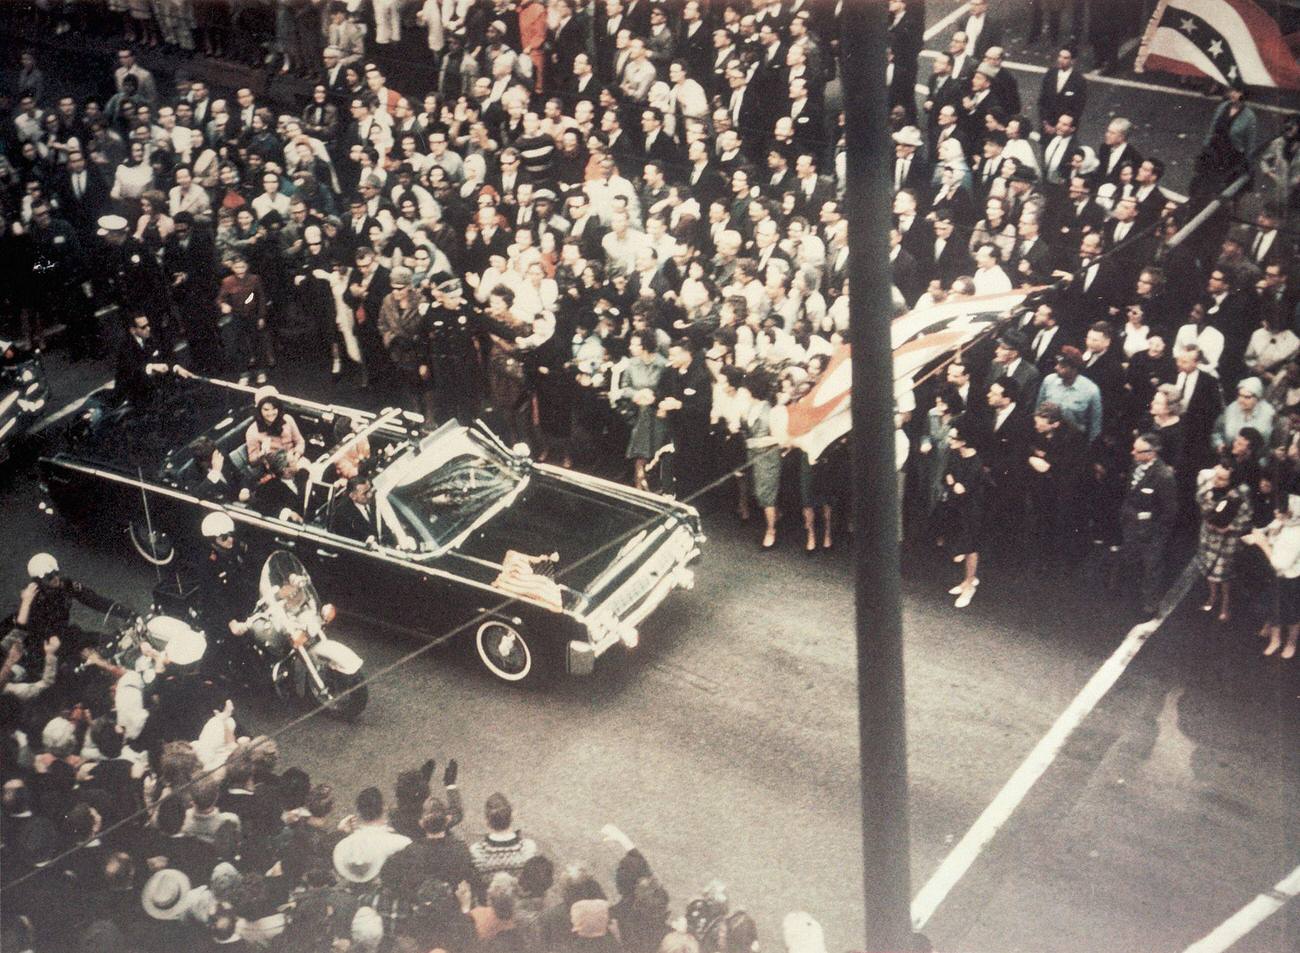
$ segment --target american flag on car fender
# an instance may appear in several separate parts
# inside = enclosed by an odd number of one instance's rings
[[[1160,0],[1142,40],[1135,66],[1135,72],[1156,71],[1185,76],[1205,77],[1225,85],[1241,82],[1248,86],[1300,90],[1300,64],[1297,60],[1297,36],[1284,36],[1277,20],[1267,9],[1268,5],[1249,0]]]
[[[890,324],[894,361],[895,395],[904,394],[912,388],[915,376],[933,361],[969,343],[996,323],[1005,313],[1020,306],[1035,287],[1010,292],[978,296],[913,311],[897,318]],[[771,428],[780,443],[788,443],[805,451],[813,463],[836,440],[851,429],[850,405],[852,366],[850,345],[842,345],[835,352],[822,376],[808,393],[795,403],[774,408],[771,415]]]
[[[493,583],[495,587],[514,596],[542,605],[553,611],[560,612],[563,608],[561,587],[552,577],[557,556],[532,557],[518,551],[508,550],[503,559],[501,572]]]

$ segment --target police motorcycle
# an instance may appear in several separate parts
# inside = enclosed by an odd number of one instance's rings
[[[105,614],[101,628],[108,631],[93,654],[88,654],[74,671],[79,678],[96,678],[96,669],[124,669],[110,694],[120,724],[126,732],[126,740],[141,751],[171,740],[192,740],[198,736],[207,720],[229,700],[229,690],[225,680],[205,671],[208,640],[192,615],[182,618],[168,614],[156,603],[143,615],[115,602]]]
[[[44,413],[49,399],[49,387],[39,352],[22,350],[13,342],[0,340],[0,463],[9,458],[16,443]]]
[[[293,555],[279,549],[271,553],[262,568],[259,584],[260,599],[252,615],[240,625],[245,637],[251,638],[258,658],[267,665],[275,692],[283,698],[295,697],[320,706],[348,721],[357,718],[368,704],[368,692],[361,669],[364,661],[348,647],[327,637],[326,627],[337,615],[333,604],[322,604],[305,566]]]

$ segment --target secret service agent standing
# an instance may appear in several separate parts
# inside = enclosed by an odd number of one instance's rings
[[[188,378],[193,376],[187,369],[171,361],[171,352],[164,337],[155,336],[151,319],[146,314],[135,314],[128,325],[128,334],[119,347],[116,359],[114,392],[136,407],[148,406],[153,400],[163,382],[173,377]]]

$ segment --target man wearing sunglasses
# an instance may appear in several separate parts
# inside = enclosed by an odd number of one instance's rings
[[[226,512],[217,511],[206,514],[201,524],[201,534],[208,543],[208,549],[193,567],[197,585],[197,603],[203,630],[210,643],[218,649],[209,657],[213,662],[227,664],[231,674],[239,674],[245,664],[253,661],[247,642],[232,637],[240,621],[250,614],[258,599],[257,584],[259,569],[248,556],[247,547],[236,538],[234,522]]]
[[[185,378],[193,376],[189,371],[172,361],[171,349],[155,335],[150,318],[144,314],[136,314],[129,321],[126,336],[119,347],[117,355],[114,392],[137,408],[150,404],[160,382],[174,376]]]

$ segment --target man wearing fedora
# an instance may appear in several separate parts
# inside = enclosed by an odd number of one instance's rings
[[[141,924],[141,937],[151,949],[182,949],[193,945],[192,925],[185,920],[192,884],[191,878],[181,870],[168,866],[151,874],[141,893],[141,903],[148,919]]]
[[[930,171],[923,150],[923,138],[920,130],[915,126],[908,125],[893,134],[895,146],[895,156],[892,180],[894,193],[910,188],[919,197],[928,191],[930,182]]]
[[[340,822],[340,829],[348,832],[336,845],[332,855],[335,872],[350,884],[357,885],[368,884],[376,878],[387,859],[411,843],[411,839],[392,830],[388,822],[383,797],[378,788],[368,787],[359,793],[356,800],[356,812]]]

